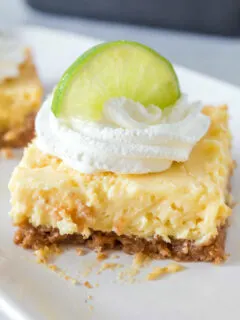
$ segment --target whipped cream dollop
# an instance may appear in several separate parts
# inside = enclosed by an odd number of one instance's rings
[[[0,83],[4,81],[5,79],[10,78],[16,78],[19,74],[19,67],[24,61],[26,57],[26,49],[23,43],[18,35],[12,31],[4,31],[0,30]]]
[[[152,105],[145,107],[139,103],[123,97],[110,99],[104,104],[102,120],[98,121],[89,121],[79,118],[70,118],[66,119],[56,118],[51,110],[52,95],[44,103],[36,118],[37,145],[42,151],[58,157],[71,167],[83,173],[91,173],[109,171],[119,173],[137,174],[163,171],[169,168],[173,161],[183,162],[188,159],[193,147],[203,136],[208,130],[211,120],[201,112],[202,104],[198,102],[190,103],[185,95],[172,106],[162,110],[156,106]]]

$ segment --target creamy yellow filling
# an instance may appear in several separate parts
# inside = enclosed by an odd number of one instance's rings
[[[17,78],[9,79],[0,84],[0,133],[10,129],[21,127],[25,121],[26,116],[30,113],[34,111],[39,107],[41,99],[42,91],[41,85],[39,80],[37,76],[35,68],[31,60],[30,54],[31,53],[27,52],[26,60],[20,67],[20,73]]]
[[[15,224],[29,222],[35,226],[44,225],[59,228],[61,234],[83,233],[87,237],[92,229],[107,232],[113,231],[120,235],[135,235],[140,237],[149,238],[159,235],[168,242],[171,236],[177,239],[186,239],[195,240],[201,243],[206,242],[212,237],[216,235],[218,226],[222,225],[230,214],[231,210],[225,202],[227,195],[227,186],[232,166],[230,147],[231,136],[228,127],[228,116],[226,107],[206,107],[203,112],[211,117],[212,122],[209,130],[205,137],[195,146],[188,161],[184,163],[175,163],[167,171],[155,174],[135,175],[119,175],[111,173],[104,173],[92,175],[82,174],[66,166],[60,159],[44,154],[33,144],[26,149],[25,154],[19,166],[15,169],[9,185],[12,196],[11,200],[12,206],[11,215]]]

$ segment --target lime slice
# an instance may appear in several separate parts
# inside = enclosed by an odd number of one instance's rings
[[[52,105],[52,111],[58,117],[80,116],[92,120],[98,120],[101,118],[103,106],[108,99],[116,97],[125,97],[141,103],[145,106],[153,104],[163,109],[168,106],[173,104],[180,96],[180,91],[177,77],[172,65],[169,61],[150,48],[137,42],[125,41],[117,41],[115,42],[103,43],[92,48],[79,57],[67,70],[62,77],[55,90]]]

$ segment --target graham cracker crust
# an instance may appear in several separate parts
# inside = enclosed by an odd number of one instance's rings
[[[91,235],[88,239],[84,239],[80,234],[64,235],[60,235],[58,229],[51,228],[40,226],[36,228],[29,224],[25,224],[19,227],[15,234],[14,239],[15,244],[20,245],[24,248],[29,249],[36,249],[53,244],[69,244],[84,245],[91,249],[101,249],[106,250],[113,249],[122,250],[128,254],[143,253],[155,259],[173,259],[177,261],[201,261],[219,263],[225,260],[225,243],[227,222],[225,225],[219,228],[218,235],[207,244],[203,245],[196,245],[194,241],[173,239],[172,238],[169,244],[159,237],[155,239],[149,240],[142,238],[131,236],[132,237],[123,235],[119,236],[115,232],[105,233],[98,231],[92,231]]]
[[[22,127],[14,129],[4,132],[0,132],[0,148],[4,148],[8,147],[13,148],[20,148],[25,146],[34,138],[35,132],[35,122],[36,112],[32,112],[26,116],[25,121]]]

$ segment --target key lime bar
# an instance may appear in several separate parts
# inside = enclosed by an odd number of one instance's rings
[[[14,242],[26,248],[36,248],[54,243],[72,243],[83,244],[91,248],[115,249],[121,249],[128,253],[143,252],[155,258],[171,258],[184,261],[210,261],[219,262],[225,258],[224,248],[227,219],[231,213],[231,209],[228,203],[229,193],[229,181],[233,168],[233,163],[230,152],[231,136],[228,126],[228,113],[226,105],[218,107],[205,107],[203,112],[211,118],[211,125],[207,133],[195,146],[188,161],[181,163],[174,163],[168,170],[159,173],[136,175],[129,175],[109,173],[83,174],[71,168],[58,158],[44,153],[39,150],[34,142],[26,149],[23,159],[14,172],[10,182],[12,210],[11,214],[14,224],[19,227],[15,235]]]
[[[30,50],[26,50],[26,59],[19,67],[19,75],[16,77],[6,79],[0,83],[0,147],[21,147],[26,145],[34,136],[34,119],[41,102],[42,94],[42,87],[39,79],[37,75],[36,69],[33,63]]]
[[[232,211],[229,205],[229,180],[234,166],[230,153],[231,135],[228,126],[228,112],[226,106],[202,108],[201,104],[189,101],[181,92],[177,76],[170,62],[151,49],[139,43],[127,41],[117,41],[99,45],[91,49],[78,58],[63,75],[53,93],[44,103],[38,114],[36,122],[36,138],[25,151],[23,159],[13,173],[10,183],[12,209],[10,214],[17,229],[14,240],[16,244],[35,249],[46,245],[62,243],[72,243],[85,245],[91,248],[121,249],[130,254],[141,252],[155,258],[171,258],[184,261],[208,261],[219,262],[225,259],[224,245],[227,220]]]

